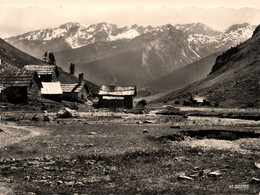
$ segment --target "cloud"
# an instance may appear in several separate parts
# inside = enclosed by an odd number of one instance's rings
[[[63,6],[51,7],[38,7],[40,6],[22,8],[4,7],[0,7],[0,26],[1,32],[0,36],[12,35],[11,36],[28,32],[29,31],[57,27],[64,23],[71,22],[79,22],[85,24],[93,24],[101,22],[106,22],[129,26],[133,24],[156,26],[171,23],[171,24],[200,22],[218,30],[223,30],[234,24],[247,22],[251,24],[258,24],[260,20],[260,9],[246,8],[241,9],[221,8],[211,8],[209,9],[192,7],[179,9],[165,6],[153,7],[153,8],[144,6],[120,7],[121,5],[110,4],[109,10],[106,5],[102,5],[97,8],[92,4],[83,5],[80,7],[67,7]]]

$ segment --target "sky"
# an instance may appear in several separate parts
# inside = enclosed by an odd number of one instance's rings
[[[187,23],[200,22],[218,30],[224,30],[233,24],[248,22],[256,25],[260,23],[260,0],[0,0],[0,37],[4,38],[21,34],[31,31],[40,29],[57,27],[68,22],[79,22],[85,24],[93,24],[101,22],[107,22],[122,25],[130,26],[134,24],[143,25],[148,25],[157,26],[167,24]]]

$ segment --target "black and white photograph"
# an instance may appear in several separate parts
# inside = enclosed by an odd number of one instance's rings
[[[222,194],[243,195],[260,195],[260,0],[79,0],[0,0],[0,195],[56,195],[129,194],[218,195]]]

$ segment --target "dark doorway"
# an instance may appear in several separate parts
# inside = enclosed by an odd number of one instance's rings
[[[8,102],[13,103],[27,103],[27,87],[9,87],[4,90],[4,94]]]

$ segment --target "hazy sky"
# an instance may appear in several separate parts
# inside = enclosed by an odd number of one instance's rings
[[[0,0],[1,6],[15,6],[19,7],[32,6],[48,6],[46,7],[54,6],[58,6],[62,5],[63,6],[74,7],[86,5],[92,5],[97,7],[97,10],[101,5],[105,6],[109,9],[110,6],[116,6],[123,7],[136,6],[136,5],[153,7],[160,6],[167,6],[180,8],[192,6],[205,7],[203,8],[222,7],[229,7],[234,8],[249,7],[260,8],[259,0]]]
[[[260,24],[260,0],[0,0],[0,37],[3,38],[39,29],[57,27],[66,22],[78,22],[86,24],[92,24],[102,22],[106,22],[129,26],[133,24],[156,26],[171,23],[171,24],[182,23],[202,22],[211,27],[219,30],[223,30],[232,24],[248,22],[252,24]],[[214,8],[222,8],[223,9],[216,9]]]

